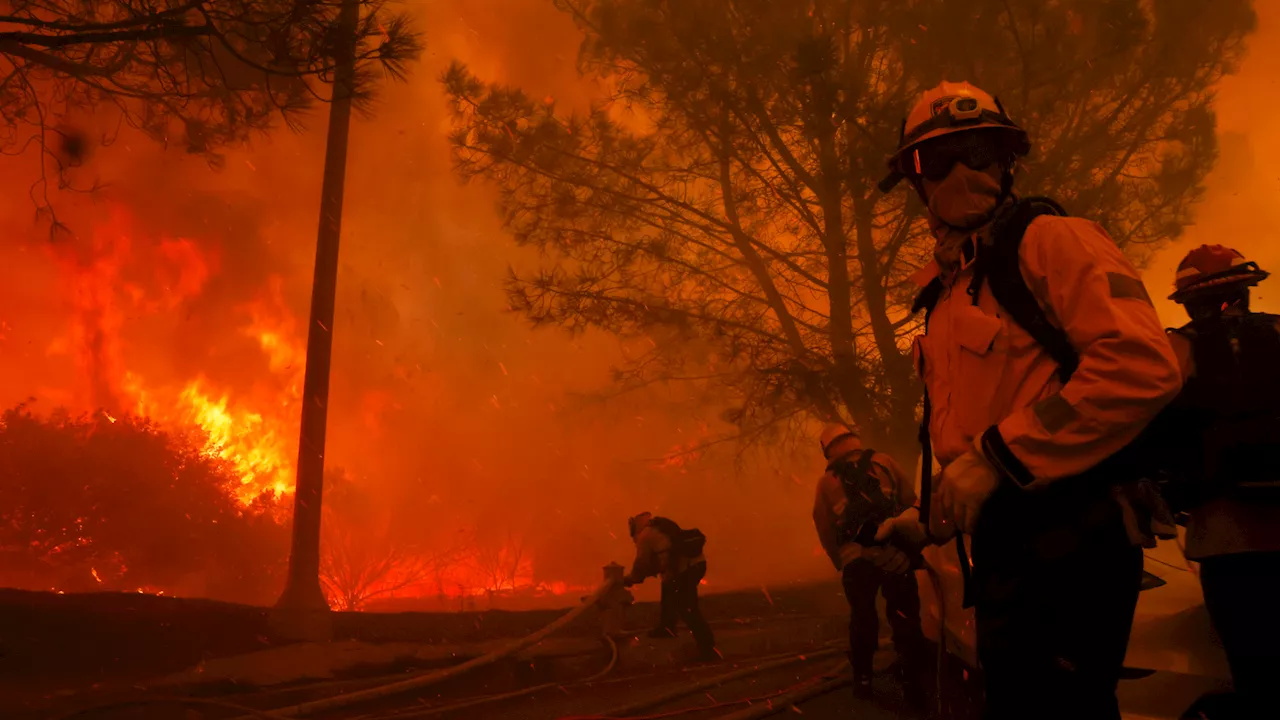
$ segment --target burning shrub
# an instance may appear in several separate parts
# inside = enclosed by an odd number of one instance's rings
[[[32,413],[25,402],[0,415],[0,577],[1,584],[32,589],[55,589],[64,591],[145,590],[249,602],[264,602],[277,587],[287,552],[287,530],[275,521],[273,499],[264,496],[245,507],[235,499],[239,480],[227,463],[204,453],[193,440],[162,431],[147,419],[130,415],[112,417],[105,412],[75,417],[60,409],[43,418]]]
[[[320,577],[322,587],[333,609],[347,611],[364,610],[369,602],[395,597],[428,595],[443,592],[440,577],[465,559],[470,547],[462,538],[424,540],[420,534],[415,538],[394,522],[397,516],[389,505],[370,493],[368,486],[357,482],[342,468],[329,468],[325,474],[325,496]]]

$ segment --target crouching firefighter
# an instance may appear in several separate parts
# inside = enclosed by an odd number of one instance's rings
[[[1183,392],[1158,421],[1162,426],[1155,434],[1170,460],[1171,483],[1166,492],[1172,505],[1188,514],[1185,555],[1199,564],[1205,604],[1226,653],[1236,691],[1221,708],[1222,714],[1206,711],[1208,718],[1259,718],[1277,715],[1272,686],[1280,675],[1280,617],[1273,606],[1280,593],[1280,317],[1249,310],[1249,289],[1269,275],[1233,249],[1216,245],[1194,248],[1179,265],[1172,299],[1183,305],[1191,322],[1169,334],[1186,379]]]
[[[699,610],[698,588],[706,573],[707,565],[703,550],[706,538],[696,529],[682,529],[674,521],[645,512],[629,519],[629,530],[637,549],[636,558],[623,583],[626,588],[641,583],[648,577],[661,575],[660,624],[650,632],[650,638],[675,638],[678,620],[683,619],[696,641],[698,650],[697,662],[706,662],[718,659],[713,632]]]
[[[1125,450],[1182,387],[1176,358],[1139,276],[1098,224],[1069,216],[1052,200],[1018,197],[1012,192],[1016,162],[1030,150],[1028,138],[994,97],[968,83],[946,83],[926,92],[908,116],[883,191],[906,178],[925,205],[935,244],[933,261],[916,276],[923,289],[914,307],[925,310],[924,334],[915,340],[916,366],[924,382],[922,504],[883,527],[881,533],[930,534],[939,543],[957,534],[967,605],[975,609],[977,654],[984,681],[985,718],[1120,720],[1116,694],[1142,578],[1141,532],[1132,527],[1133,509],[1127,491],[1141,475]],[[930,477],[934,451],[942,469],[937,479]]]
[[[829,425],[821,435],[820,446],[828,466],[818,482],[813,517],[821,545],[843,577],[843,588],[851,610],[849,630],[850,662],[853,670],[855,693],[862,697],[870,697],[874,654],[878,647],[879,623],[876,606],[877,592],[884,593],[887,617],[904,682],[904,696],[915,709],[922,710],[928,706],[931,651],[921,631],[919,595],[914,569],[920,566],[919,546],[903,548],[875,540],[874,536],[881,523],[890,520],[915,503],[914,482],[889,455],[863,448],[858,434],[844,425]]]

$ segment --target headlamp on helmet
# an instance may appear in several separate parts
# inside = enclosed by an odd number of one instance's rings
[[[881,192],[889,192],[903,179],[941,179],[959,160],[972,168],[976,162],[986,168],[993,161],[1003,161],[1025,155],[1031,150],[1026,134],[1007,114],[997,98],[967,83],[945,82],[923,94],[902,124],[897,151],[889,159],[890,174],[878,185]],[[983,154],[999,156],[988,158]]]

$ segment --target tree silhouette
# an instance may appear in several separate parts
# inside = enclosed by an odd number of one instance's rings
[[[462,179],[480,178],[500,188],[500,216],[518,244],[536,247],[546,260],[537,271],[510,274],[508,289],[512,306],[535,322],[581,331],[591,327],[650,342],[651,348],[618,370],[623,389],[659,382],[691,382],[729,394],[734,437],[752,442],[797,427],[800,418],[854,419],[871,442],[907,461],[913,458],[919,390],[908,346],[919,321],[906,313],[915,288],[909,277],[932,253],[917,199],[902,190],[883,197],[876,188],[909,106],[922,90],[944,79],[968,79],[1000,95],[1010,113],[1027,127],[1036,149],[1020,169],[1020,191],[1054,196],[1075,214],[1096,218],[1139,263],[1156,246],[1178,234],[1216,156],[1212,102],[1214,83],[1236,67],[1255,18],[1248,0],[1190,3],[1173,0],[808,0],[556,0],[583,32],[579,64],[607,93],[586,115],[557,115],[554,102],[480,80],[456,63],[441,77],[452,105],[455,165]]]
[[[300,113],[325,96],[317,85],[333,82],[336,15],[343,0],[17,0],[7,3],[0,22],[0,151],[14,155],[36,143],[47,161],[32,190],[39,212],[53,212],[48,201],[49,165],[61,187],[67,188],[66,170],[81,163],[90,140],[72,127],[75,116],[106,105],[117,107],[122,120],[160,142],[177,144],[220,163],[218,150],[267,129],[278,114],[295,127]],[[378,69],[398,79],[421,50],[421,39],[404,14],[388,12],[385,0],[359,0],[362,12],[357,41],[358,74],[355,101],[367,110]]]
[[[526,552],[526,545],[524,539],[508,529],[505,540],[501,540],[495,537],[485,541],[475,541],[471,557],[471,562],[476,570],[476,577],[483,585],[474,589],[484,590],[492,603],[494,595],[514,593],[522,589],[521,581],[530,582],[526,578],[532,574],[532,559]]]
[[[370,601],[408,591],[422,594],[431,587],[431,581],[451,565],[462,562],[466,555],[466,549],[459,545],[434,550],[398,542],[387,534],[385,525],[372,527],[352,527],[331,516],[326,518],[324,529],[324,550],[321,557],[320,580],[329,602],[340,611],[360,611]]]
[[[433,589],[433,581],[449,568],[465,561],[472,549],[469,538],[458,534],[445,544],[432,547],[406,541],[393,525],[393,509],[377,502],[367,489],[338,467],[325,472],[327,492],[324,516],[320,570],[320,582],[328,600],[339,611],[358,611],[364,609],[368,602],[408,591],[422,595]]]

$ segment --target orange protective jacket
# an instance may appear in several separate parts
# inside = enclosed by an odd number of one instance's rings
[[[1021,274],[1051,322],[1065,331],[1081,362],[1065,388],[1058,379],[1054,360],[1025,330],[1006,317],[984,285],[975,307],[966,291],[972,276],[972,264],[943,279],[945,288],[930,318],[927,336],[916,337],[916,363],[928,388],[933,410],[929,428],[935,456],[943,467],[976,445],[983,449],[1000,444],[1002,457],[990,459],[1023,485],[1036,486],[1081,473],[1128,444],[1182,387],[1175,355],[1139,277],[1099,225],[1083,219],[1041,215],[1028,227],[1020,246]],[[924,634],[973,665],[977,663],[974,610],[963,606],[963,583],[954,541],[924,549],[932,581],[920,585]],[[940,274],[936,263],[919,271],[916,280],[922,288]],[[985,230],[970,241],[980,254]]]
[[[1190,520],[1187,526],[1185,556],[1195,561],[1214,556],[1256,551],[1280,552],[1280,508],[1270,505],[1249,504],[1230,497],[1217,497],[1189,511]],[[1196,373],[1191,341],[1179,333],[1170,333],[1170,341],[1181,366],[1184,378],[1190,378]]]
[[[842,571],[846,565],[861,556],[862,546],[852,542],[840,544],[839,539],[847,503],[847,498],[842,482],[830,471],[833,463],[864,451],[860,449],[837,458],[828,463],[827,470],[818,482],[813,512],[813,519],[820,543],[838,571]],[[913,506],[916,501],[916,492],[913,479],[888,455],[878,452],[873,455],[869,475],[878,480],[885,497],[896,499],[900,510]]]
[[[971,262],[943,280],[944,288],[930,318],[928,334],[917,337],[914,351],[933,406],[930,430],[935,455],[943,467],[977,444],[997,467],[1023,487],[1038,486],[1085,472],[1129,443],[1182,388],[1178,362],[1139,276],[1100,226],[1082,218],[1040,216],[1030,224],[1020,245],[1021,274],[1053,325],[1062,328],[1080,357],[1079,367],[1064,387],[1056,375],[1056,363],[1034,338],[1003,313],[984,284],[976,307],[966,291],[974,267]],[[940,273],[933,263],[916,275],[921,287]],[[975,256],[981,254],[985,230],[971,239]]]

